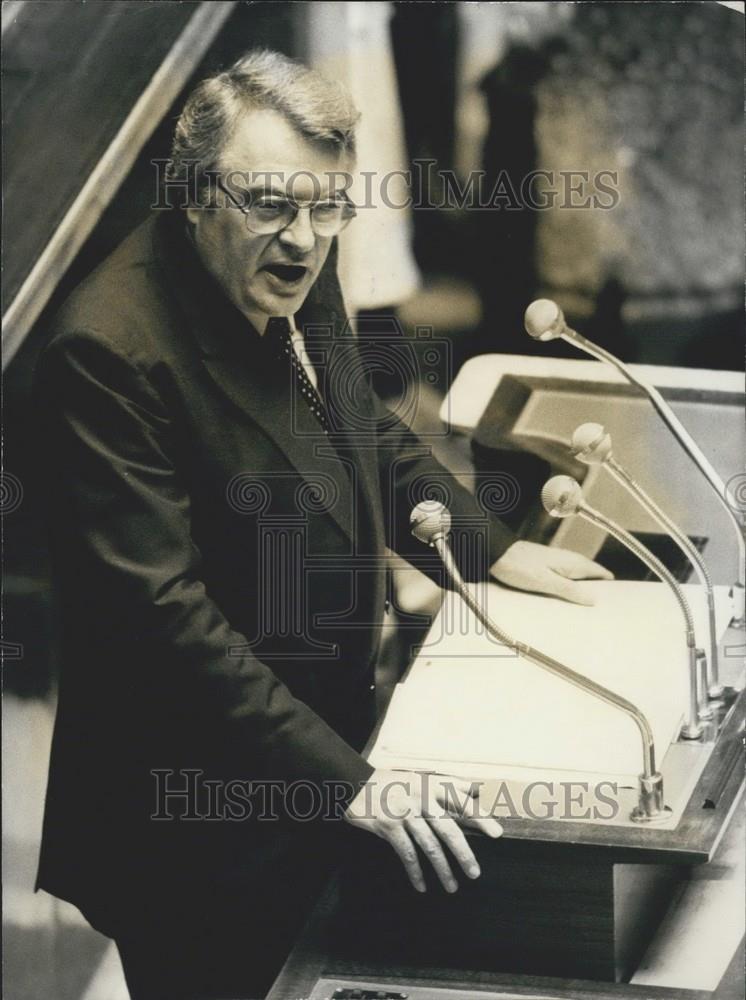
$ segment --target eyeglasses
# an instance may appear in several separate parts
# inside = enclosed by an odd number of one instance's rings
[[[272,194],[264,194],[253,199],[247,192],[248,205],[243,204],[218,180],[217,185],[243,214],[247,230],[256,235],[268,235],[278,233],[292,224],[301,208],[308,207],[310,211],[310,221],[313,232],[317,235],[331,237],[342,231],[357,214],[354,205],[343,196],[317,202],[304,206],[278,195]]]

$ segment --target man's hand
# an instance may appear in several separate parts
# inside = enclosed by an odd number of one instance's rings
[[[419,846],[432,865],[446,891],[455,892],[458,886],[441,843],[449,850],[469,878],[478,878],[481,870],[459,825],[474,828],[493,838],[501,836],[502,828],[492,817],[479,815],[478,789],[467,781],[424,773],[376,770],[347,808],[344,818],[351,824],[387,840],[401,860],[413,886],[420,892],[426,892],[425,881],[415,845]]]
[[[567,549],[555,548],[527,541],[519,540],[509,547],[500,559],[491,567],[490,572],[498,581],[512,587],[556,596],[574,603],[591,606],[594,602],[584,588],[574,581],[586,579],[612,580],[613,574],[593,560]]]

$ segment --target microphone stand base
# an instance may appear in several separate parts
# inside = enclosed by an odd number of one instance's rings
[[[649,776],[642,774],[639,778],[639,799],[638,804],[632,811],[630,818],[633,822],[640,823],[662,822],[670,816],[672,810],[664,805],[663,788],[663,776],[659,771]]]
[[[711,721],[715,716],[716,708],[722,703],[718,701],[714,701],[708,697],[700,705],[698,713],[698,719],[700,723],[706,723]]]
[[[664,806],[661,812],[655,815],[649,815],[642,809],[638,806],[630,813],[630,820],[635,823],[653,825],[657,823],[662,823],[668,820],[672,814],[672,810],[669,806]]]
[[[702,738],[703,734],[703,728],[700,724],[686,723],[681,730],[681,737],[686,740],[698,740]]]

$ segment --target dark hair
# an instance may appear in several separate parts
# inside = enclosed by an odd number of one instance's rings
[[[176,125],[170,162],[166,172],[166,181],[189,180],[191,189],[200,195],[204,189],[206,171],[214,170],[240,116],[249,107],[277,110],[306,138],[328,143],[352,155],[355,151],[355,128],[360,114],[342,86],[287,56],[269,50],[256,50],[246,54],[228,69],[199,83],[188,99]]]

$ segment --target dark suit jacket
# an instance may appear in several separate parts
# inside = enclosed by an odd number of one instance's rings
[[[249,888],[276,875],[284,844],[308,843],[309,825],[220,819],[203,796],[197,809],[206,819],[154,819],[164,772],[174,771],[169,788],[183,787],[187,768],[203,780],[345,781],[345,803],[372,771],[358,753],[371,726],[371,687],[385,601],[384,547],[431,559],[407,529],[409,513],[431,479],[447,484],[455,523],[474,536],[486,520],[474,501],[430,456],[406,426],[381,407],[345,322],[332,254],[300,314],[308,343],[323,346],[328,361],[321,378],[340,431],[326,438],[259,336],[206,272],[184,234],[180,217],[169,213],[149,219],[67,301],[40,362],[36,389],[61,625],[61,673],[38,885],[77,904],[95,925],[108,932],[136,898],[171,891],[188,877],[212,885],[239,880]],[[494,518],[488,526],[479,571],[463,566],[471,578],[481,575],[514,539]],[[173,799],[169,809],[183,812],[184,804]],[[321,823],[320,839],[333,836]]]

